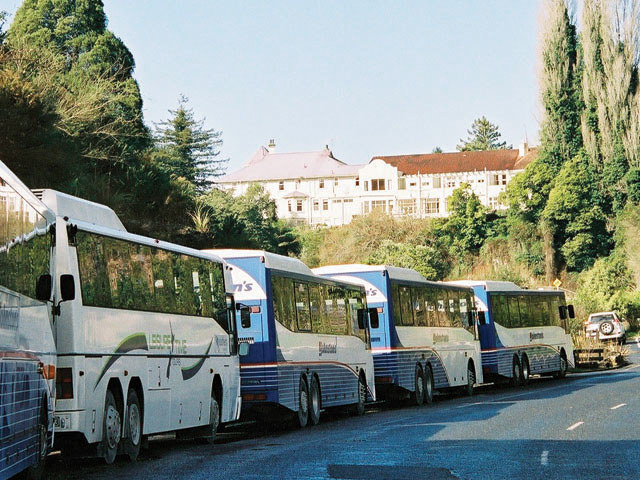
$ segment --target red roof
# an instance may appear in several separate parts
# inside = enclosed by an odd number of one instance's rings
[[[479,171],[522,170],[537,157],[538,147],[529,149],[528,153],[520,158],[518,149],[440,153],[385,156],[375,156],[371,160],[380,159],[393,166],[397,167],[399,171],[406,175],[421,174],[454,173],[460,172]]]

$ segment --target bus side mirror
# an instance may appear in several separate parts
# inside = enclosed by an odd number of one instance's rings
[[[563,305],[562,305],[558,307],[559,309],[560,320],[565,320],[567,317],[567,307]]]
[[[51,300],[52,282],[52,276],[49,274],[44,274],[37,278],[36,285],[36,299],[42,302],[45,302]]]
[[[63,274],[60,278],[60,292],[61,302],[70,301],[75,299],[75,284],[73,275],[67,274]]]
[[[568,311],[568,315],[570,319],[574,319],[575,317],[575,313],[574,306],[571,304],[567,306]]]
[[[369,314],[370,328],[379,328],[379,320],[378,309],[376,308],[369,308],[368,310]]]
[[[478,324],[481,325],[486,325],[487,323],[485,311],[479,311],[477,312],[478,318]]]
[[[365,310],[361,308],[357,310],[357,315],[358,327],[361,331],[362,330],[366,329],[365,314]]]
[[[240,356],[244,356],[248,355],[250,347],[250,344],[246,342],[243,342],[239,344],[238,349],[238,355]]]
[[[240,310],[240,314],[241,324],[242,328],[247,328],[251,327],[251,310],[249,306],[245,305],[238,304],[237,308]]]

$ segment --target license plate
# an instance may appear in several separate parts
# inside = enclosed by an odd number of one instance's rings
[[[54,426],[56,430],[70,430],[71,426],[70,415],[55,415],[54,418]]]

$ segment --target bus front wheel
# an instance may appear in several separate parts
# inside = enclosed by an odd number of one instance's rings
[[[467,372],[467,385],[464,387],[464,391],[467,396],[473,396],[476,379],[475,370],[473,364],[469,361]]]

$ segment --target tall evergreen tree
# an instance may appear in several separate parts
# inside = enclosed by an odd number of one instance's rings
[[[160,123],[156,129],[156,140],[161,150],[161,159],[169,173],[187,180],[194,188],[197,193],[204,193],[212,187],[215,178],[224,173],[228,159],[220,158],[220,147],[223,143],[221,131],[204,128],[204,120],[196,120],[192,109],[187,108],[188,99],[181,95],[177,110],[169,110],[171,118]]]
[[[4,41],[6,34],[4,27],[6,19],[7,13],[3,11],[0,11],[0,45],[2,45]]]
[[[501,134],[497,125],[491,123],[486,117],[482,116],[474,121],[470,130],[468,130],[468,140],[460,139],[461,144],[456,147],[458,151],[469,151],[496,150],[509,148],[505,142],[500,142]]]
[[[586,0],[583,11],[584,32],[582,36],[584,67],[582,90],[586,108],[582,116],[582,129],[585,140],[585,146],[594,167],[601,175],[599,183],[613,210],[618,210],[623,207],[626,200],[626,187],[625,176],[630,166],[636,166],[640,157],[639,145],[640,123],[634,120],[637,111],[638,89],[639,23],[640,7],[637,2],[622,0],[607,1],[601,0]]]

